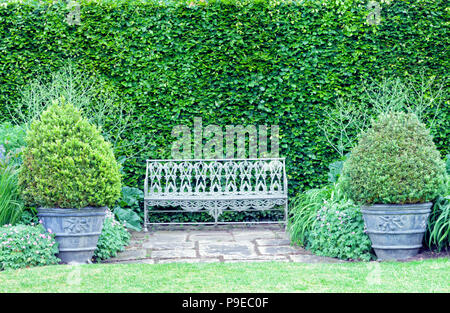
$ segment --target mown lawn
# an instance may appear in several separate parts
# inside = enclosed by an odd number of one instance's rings
[[[450,292],[450,259],[443,258],[430,260],[409,262],[323,264],[284,263],[278,262],[256,263],[166,264],[98,264],[77,266],[61,265],[6,271],[0,272],[0,292],[180,292]]]

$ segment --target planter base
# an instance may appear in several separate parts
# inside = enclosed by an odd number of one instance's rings
[[[379,260],[400,260],[405,259],[416,256],[418,253],[420,248],[408,249],[400,249],[396,248],[388,249],[380,249],[374,248],[374,250]]]
[[[102,228],[105,215],[106,207],[96,208],[86,207],[88,208],[77,209],[43,208],[38,208],[38,216],[47,230],[50,229],[55,235],[55,239],[58,243],[59,252],[57,257],[60,258],[62,263],[79,264],[91,263],[92,257],[97,246],[98,239],[101,233]]]
[[[376,254],[379,260],[400,260],[415,256],[422,246],[422,241],[426,228],[428,217],[431,211],[432,203],[423,203],[419,204],[395,205],[382,205],[362,206],[362,211],[366,228]]]

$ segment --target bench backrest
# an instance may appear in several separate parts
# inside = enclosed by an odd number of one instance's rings
[[[147,160],[146,175],[144,189],[145,196],[174,196],[217,195],[287,195],[287,182],[284,158],[265,158],[263,159],[215,159],[183,160]]]

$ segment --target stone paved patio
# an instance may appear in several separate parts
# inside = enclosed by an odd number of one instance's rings
[[[254,226],[208,226],[192,228],[174,229],[162,227],[146,233],[142,232],[133,232],[130,244],[125,251],[119,253],[117,257],[104,261],[104,263],[147,263],[151,264],[160,263],[185,262],[190,263],[225,262],[255,262],[274,261],[311,263],[326,262],[330,263],[343,262],[337,259],[317,256],[297,246],[291,246],[288,236],[284,231],[284,227],[278,226],[258,225]]]

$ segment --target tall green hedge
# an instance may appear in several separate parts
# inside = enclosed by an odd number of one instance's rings
[[[324,109],[334,105],[338,96],[346,95],[357,101],[362,98],[362,80],[394,76],[416,78],[421,71],[428,77],[436,76],[448,86],[449,57],[448,2],[443,0],[404,1],[396,0],[389,4],[381,3],[381,24],[367,25],[367,2],[361,0],[317,1],[286,2],[262,1],[217,1],[156,4],[151,2],[107,1],[81,1],[81,25],[67,25],[65,18],[67,11],[65,2],[50,4],[16,4],[0,5],[0,119],[8,119],[7,106],[13,106],[18,97],[18,90],[36,76],[44,76],[57,69],[69,58],[92,73],[98,73],[116,87],[119,94],[137,114],[145,116],[139,128],[127,136],[145,135],[152,144],[136,158],[125,161],[126,184],[143,187],[144,159],[169,157],[172,142],[171,131],[176,124],[193,125],[194,117],[203,117],[203,125],[249,124],[254,125],[280,125],[281,154],[286,157],[291,192],[316,186],[326,180],[327,165],[338,156],[328,144],[316,123],[324,119]],[[443,155],[449,153],[450,112],[448,99],[432,132],[437,146]]]

